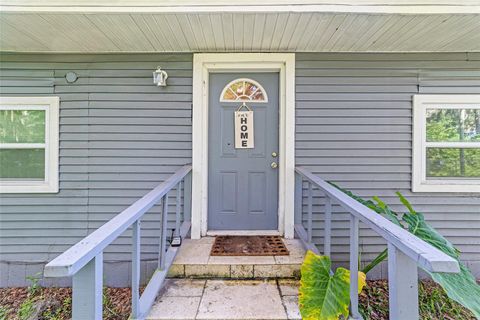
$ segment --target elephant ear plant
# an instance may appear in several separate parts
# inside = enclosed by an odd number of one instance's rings
[[[350,301],[349,291],[350,289],[350,271],[342,267],[337,268],[333,275],[331,271],[331,261],[329,257],[316,255],[312,251],[308,251],[301,268],[301,281],[299,291],[299,302],[302,318],[306,320],[315,320],[319,319],[326,320],[337,320],[341,314],[346,320],[349,313],[348,309]],[[358,282],[358,286],[359,294],[366,283],[366,275],[359,271]]]
[[[378,197],[374,197],[373,200],[365,200],[355,195],[351,192],[341,188],[334,184],[329,183],[348,195],[406,230],[450,256],[458,261],[460,268],[460,273],[442,273],[428,272],[434,281],[443,287],[448,296],[470,310],[476,317],[480,319],[480,287],[477,283],[475,278],[464,264],[459,260],[460,256],[460,252],[446,239],[425,221],[423,214],[414,210],[412,206],[402,194],[397,191],[397,196],[408,211],[400,214],[392,210],[382,201]],[[364,273],[368,272],[381,262],[387,258],[387,250],[383,250],[370,264],[363,268]]]

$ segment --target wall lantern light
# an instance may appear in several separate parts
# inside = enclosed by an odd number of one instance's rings
[[[163,70],[158,66],[156,70],[153,73],[153,80],[154,84],[155,84],[160,87],[160,86],[163,87],[167,85],[167,82],[168,76],[167,72]]]

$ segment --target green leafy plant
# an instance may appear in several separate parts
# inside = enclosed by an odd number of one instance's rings
[[[377,197],[373,197],[374,201],[362,199],[351,192],[340,187],[332,183],[331,184],[351,197],[400,226],[441,251],[458,261],[460,268],[460,273],[448,273],[430,272],[425,270],[432,278],[437,283],[444,289],[448,296],[470,310],[477,318],[480,318],[480,287],[476,282],[475,278],[464,264],[460,260],[460,252],[445,238],[426,222],[423,214],[414,210],[413,206],[409,202],[400,192],[396,193],[402,204],[406,207],[408,211],[400,214],[392,210],[382,201]],[[362,269],[363,272],[367,273],[388,257],[387,250],[384,250],[369,264]]]
[[[302,319],[306,319],[337,320],[341,314],[346,318],[348,317],[348,308],[350,301],[349,291],[350,289],[350,271],[342,267],[337,268],[334,274],[331,274],[331,261],[329,257],[316,255],[312,251],[308,251],[301,268],[301,278],[299,292],[299,303]],[[359,293],[366,284],[366,277],[364,273],[359,272],[358,280]]]
[[[30,317],[34,311],[34,304],[37,299],[37,294],[40,289],[40,283],[39,285],[41,273],[38,273],[32,276],[27,276],[26,279],[30,281],[31,285],[28,288],[28,294],[26,299],[22,303],[19,308],[18,313],[18,317],[22,320],[30,318]]]
[[[7,319],[7,315],[9,311],[6,307],[2,306],[0,306],[0,320],[5,320]]]
[[[29,297],[28,298],[24,300],[24,301],[20,306],[18,312],[18,316],[20,320],[24,320],[28,319],[33,312],[34,310],[34,299],[33,299]]]

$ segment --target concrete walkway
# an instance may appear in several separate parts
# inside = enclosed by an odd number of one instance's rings
[[[168,279],[165,286],[159,295],[147,319],[155,320],[166,319],[175,320],[180,319],[184,320],[197,319],[229,319],[249,319],[253,320],[268,319],[301,319],[298,307],[298,281],[294,280],[210,280],[188,279]]]

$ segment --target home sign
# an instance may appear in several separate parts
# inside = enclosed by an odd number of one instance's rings
[[[234,114],[235,122],[235,149],[245,149],[254,148],[254,120],[253,111],[247,106],[244,104],[240,106]],[[240,111],[244,107],[249,111]]]

